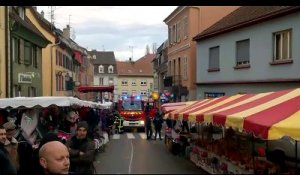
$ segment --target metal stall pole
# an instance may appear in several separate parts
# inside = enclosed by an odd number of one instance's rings
[[[298,148],[297,144],[297,140],[295,140],[295,152],[296,156],[295,154],[296,160],[295,166],[296,168],[296,174],[298,174],[298,170],[299,171],[297,166],[298,164],[298,155],[297,146]]]

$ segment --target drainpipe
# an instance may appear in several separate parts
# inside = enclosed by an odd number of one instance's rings
[[[50,66],[51,74],[51,94],[49,95],[53,96],[53,47],[58,45],[61,44],[61,40],[59,40],[57,44],[56,42],[53,46],[52,44],[50,51],[51,50],[50,56],[51,58],[51,68]]]

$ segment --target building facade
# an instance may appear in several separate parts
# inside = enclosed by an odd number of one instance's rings
[[[45,48],[51,41],[47,40],[44,36],[32,23],[26,15],[25,11],[27,7],[21,6],[14,6],[10,8],[9,12],[10,22],[10,31],[11,35],[9,44],[11,48],[11,54],[10,52],[11,59],[9,65],[11,71],[9,72],[10,82],[10,97],[23,96],[43,96],[42,71],[42,48]]]
[[[152,62],[155,58],[156,54],[148,54],[143,57],[139,59],[136,61],[128,60],[130,61],[117,61],[118,77],[118,96],[119,98],[123,96],[130,95],[139,95],[143,98],[141,99],[147,100],[150,94],[154,89],[154,85],[153,82],[154,78],[153,71],[153,66]]]
[[[156,57],[153,61],[154,75],[154,91],[157,91],[160,95],[160,97],[164,97],[161,95],[165,92],[168,92],[169,90],[165,87],[164,80],[168,74],[168,56],[167,52],[168,46],[168,40],[167,40],[161,44],[157,50],[156,55]],[[164,100],[165,102],[165,98],[160,100]]]
[[[117,69],[115,56],[113,51],[103,51],[102,51],[93,50],[88,52],[91,56],[93,61],[94,71],[94,76],[93,80],[94,86],[114,86],[114,91],[113,93],[105,92],[99,92],[95,94],[95,98],[96,97],[98,101],[102,99],[102,100],[111,101],[117,101]]]
[[[7,26],[8,22],[8,7],[4,6],[0,6],[0,98],[4,98],[7,97],[8,94],[7,89],[7,83],[8,79],[7,74],[8,69],[7,68],[8,48],[9,48],[7,44],[8,34],[9,31]]]
[[[215,97],[225,95],[233,95],[239,93],[255,93],[286,89],[299,87],[300,83],[299,73],[300,59],[300,52],[297,48],[300,43],[300,25],[298,22],[300,18],[300,8],[288,6],[269,6],[253,7],[242,7],[224,18],[210,28],[193,38],[197,41],[197,98],[204,98]]]
[[[168,51],[168,75],[164,80],[168,82],[172,82],[169,86],[170,90],[174,95],[175,101],[180,101],[195,100],[196,98],[196,43],[192,40],[194,36],[206,29],[213,24],[225,16],[233,11],[239,7],[233,6],[180,6],[174,10],[164,21],[168,26],[168,38],[169,42]]]

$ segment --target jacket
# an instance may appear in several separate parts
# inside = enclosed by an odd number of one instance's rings
[[[19,170],[19,163],[18,148],[18,141],[14,138],[12,136],[12,140],[11,141],[7,140],[6,139],[5,148],[8,152],[12,162],[16,169]]]
[[[72,138],[67,141],[66,145],[69,149],[70,157],[70,172],[73,172],[81,174],[92,174],[94,171],[94,167],[93,165],[95,148],[94,141],[88,138],[83,139],[79,140],[76,136],[73,136]],[[79,151],[84,153],[84,155],[79,155]]]

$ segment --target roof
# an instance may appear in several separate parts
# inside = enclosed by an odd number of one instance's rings
[[[53,35],[55,35],[54,31],[56,27],[41,15],[36,9],[31,6],[28,7],[29,9],[38,20],[38,21],[41,25],[42,26],[46,29]]]
[[[199,40],[203,40],[218,35],[236,30],[240,29],[240,28],[252,25],[272,19],[284,16],[295,12],[300,10],[300,6],[243,6],[234,11],[228,15],[224,17],[213,25],[197,35],[192,39],[197,41]]]
[[[50,43],[51,43],[50,41],[46,39],[44,35],[35,27],[26,15],[25,14],[24,21],[20,16],[19,18],[18,14],[13,10],[9,12],[11,13],[9,14],[11,18],[13,18],[16,22],[20,24],[35,34],[39,36]]]
[[[135,61],[128,62],[130,61],[117,61],[117,65],[118,75],[139,76],[153,76],[153,64],[151,63],[154,58],[155,60],[156,54],[148,54],[134,62]]]
[[[89,51],[87,52],[91,55],[92,59],[94,54],[97,57],[95,58],[97,59],[93,60],[93,64],[95,65],[100,64],[106,64],[115,65],[116,63],[116,61],[115,56],[113,51],[101,51],[91,50],[93,51]]]

